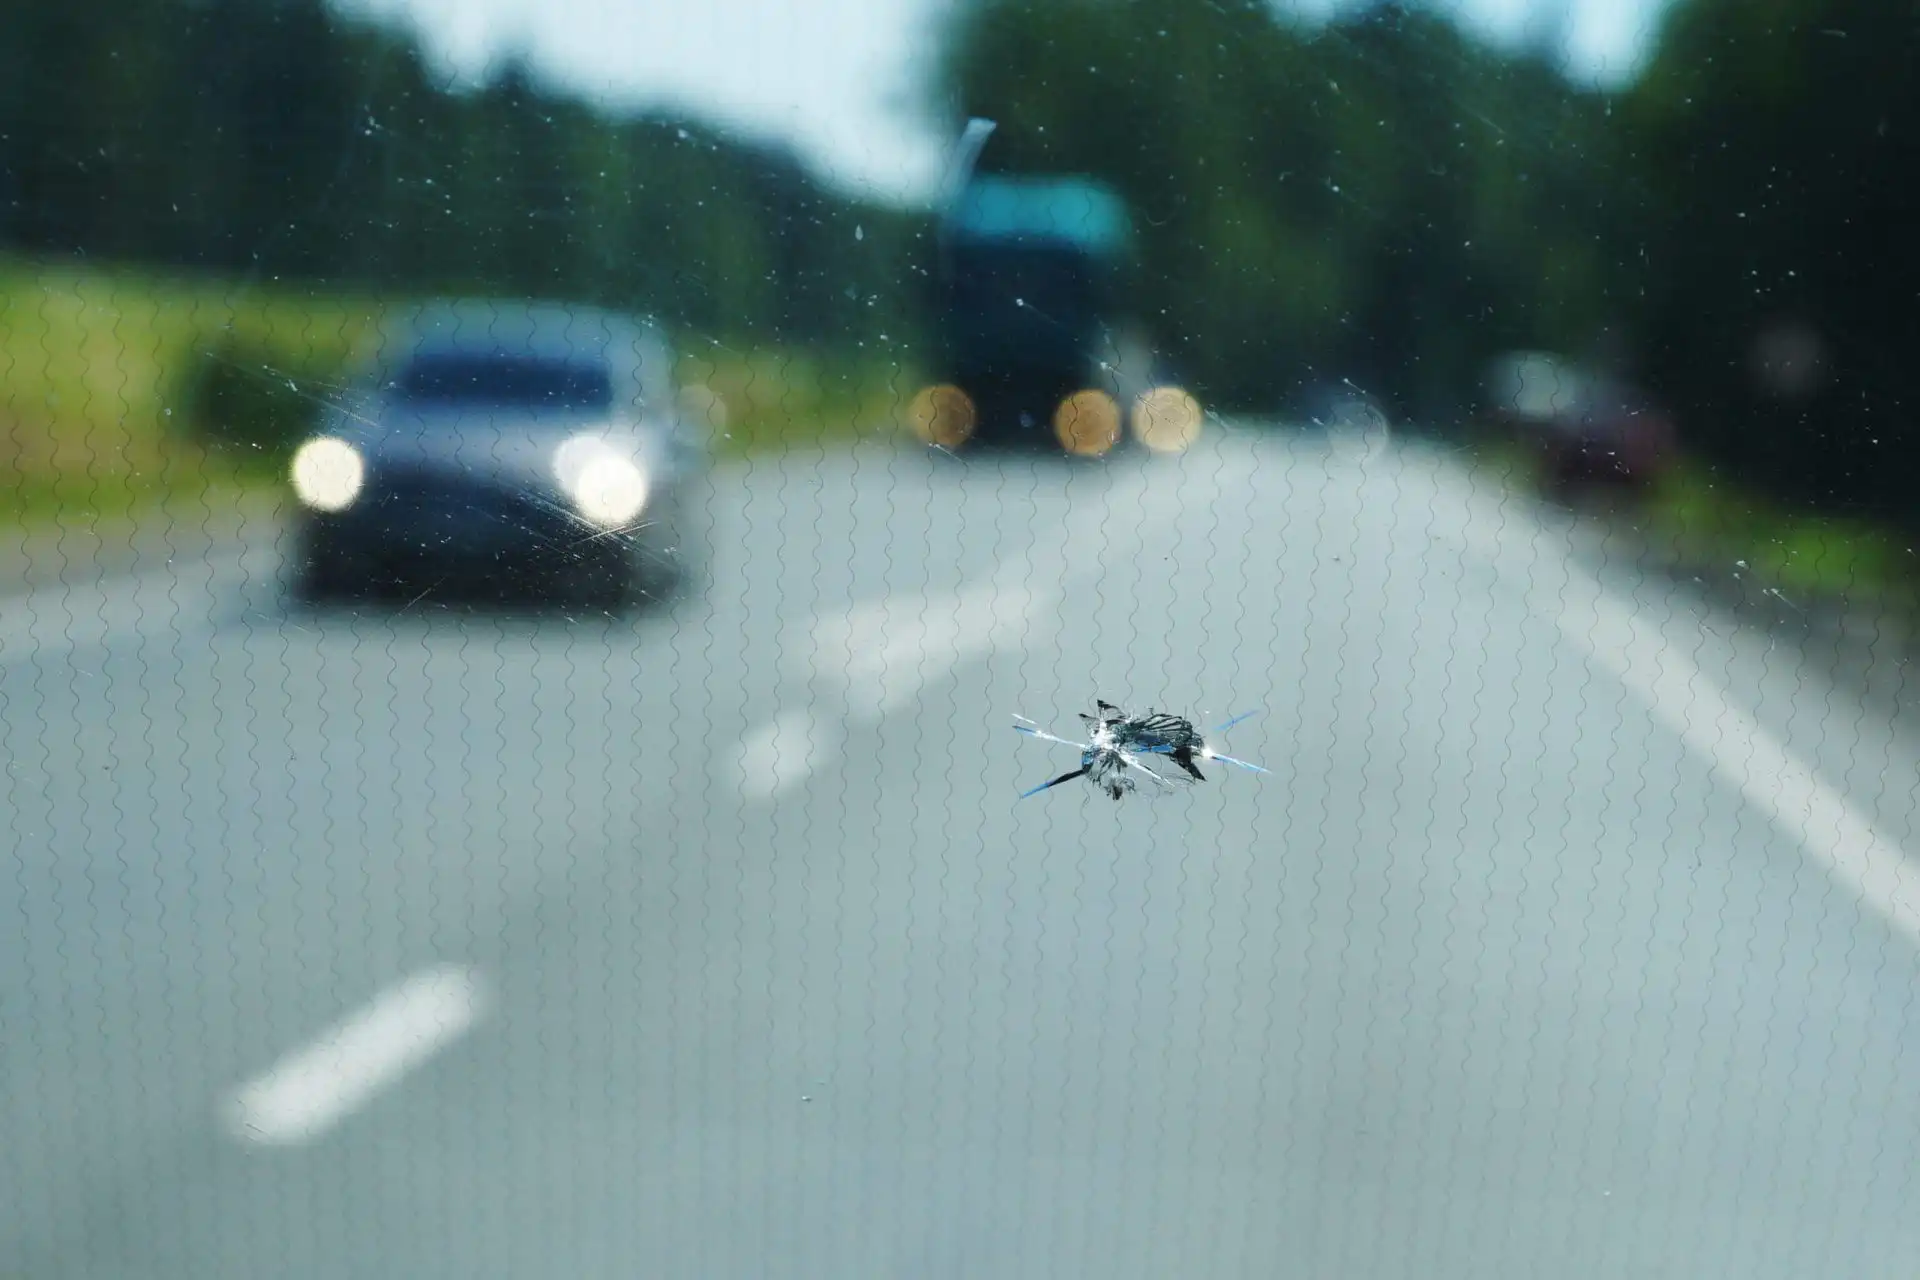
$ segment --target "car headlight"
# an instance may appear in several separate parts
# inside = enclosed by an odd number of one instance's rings
[[[321,512],[334,513],[346,510],[358,497],[365,481],[365,464],[360,454],[351,444],[333,437],[317,437],[302,444],[295,453],[290,468],[290,478],[297,497],[304,505]]]
[[[556,480],[581,517],[601,527],[614,528],[630,523],[643,510],[650,496],[650,482],[646,472],[631,456],[603,438],[595,436],[576,436],[563,443],[554,453],[553,468]]]

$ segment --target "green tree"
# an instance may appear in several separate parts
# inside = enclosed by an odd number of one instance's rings
[[[1920,461],[1909,367],[1917,335],[1914,296],[1920,253],[1912,235],[1916,197],[1915,142],[1920,126],[1920,9],[1880,0],[1691,0],[1672,11],[1649,69],[1626,103],[1627,139],[1648,188],[1648,291],[1640,315],[1646,366],[1678,405],[1687,437],[1723,464],[1783,494],[1824,506],[1868,510],[1915,520],[1907,479]]]
[[[403,293],[525,294],[642,309],[707,337],[851,346],[905,333],[897,290],[920,220],[830,192],[788,155],[684,123],[606,111],[562,92],[516,62],[473,90],[434,84],[412,39],[397,30],[343,16],[321,0],[100,0],[86,10],[43,4],[0,6],[0,246],[35,253],[71,253],[236,272],[241,280],[312,280]]]
[[[1126,195],[1143,225],[1139,308],[1164,346],[1217,405],[1270,409],[1311,384],[1349,377],[1429,420],[1452,417],[1467,400],[1484,359],[1502,346],[1545,337],[1581,342],[1606,315],[1600,204],[1607,102],[1579,91],[1534,58],[1502,56],[1472,41],[1446,20],[1399,3],[1376,4],[1318,31],[1289,24],[1263,4],[1189,5],[1176,0],[982,0],[959,11],[945,54],[942,96],[1002,124],[982,164],[1017,171],[1080,171],[1107,180]]]

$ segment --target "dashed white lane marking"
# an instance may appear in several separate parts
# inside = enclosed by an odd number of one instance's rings
[[[1001,647],[1031,641],[1044,614],[1058,603],[1053,593],[1007,587],[990,579],[948,596],[911,602],[881,602],[859,606],[847,614],[821,618],[813,634],[816,669],[832,673],[844,683],[848,715],[856,719],[879,719],[911,703],[929,681]]]
[[[272,548],[226,553],[123,577],[40,588],[30,592],[0,597],[0,667],[37,659],[48,662],[77,648],[141,634],[174,638],[211,627],[217,599],[233,592],[239,583],[276,572]]]
[[[1823,781],[1777,737],[1736,706],[1678,649],[1666,641],[1656,627],[1593,582],[1586,610],[1571,605],[1553,617],[1563,635],[1643,701],[1654,717],[1699,754],[1757,810],[1766,814],[1839,884],[1913,943],[1920,944],[1920,870],[1837,789]]]
[[[228,1102],[223,1119],[231,1136],[247,1143],[285,1146],[312,1141],[472,1028],[486,1011],[487,997],[478,974],[465,966],[445,965],[422,971],[387,991],[310,1044],[289,1054],[264,1074],[239,1088]]]
[[[836,682],[847,723],[875,722],[913,702],[928,683],[998,648],[1032,639],[1057,600],[1057,595],[988,581],[942,597],[870,602],[816,620],[811,636],[814,670]],[[788,710],[748,732],[739,746],[740,793],[749,802],[773,801],[807,780],[836,744],[831,732],[809,708]]]
[[[1191,504],[1205,505],[1223,485],[1244,479],[1248,464],[1221,464],[1177,489],[1165,485],[1163,473],[1147,467],[1118,480],[1096,500],[1074,504],[1060,529],[1040,532],[1036,542],[1002,561],[988,578],[939,595],[891,595],[814,616],[805,633],[782,647],[794,676],[830,688],[818,712],[789,711],[747,732],[740,745],[742,796],[749,801],[772,800],[807,779],[838,742],[823,725],[829,715],[846,724],[874,723],[913,704],[927,685],[997,650],[1044,644],[1057,628],[1067,581],[1090,573],[1083,563],[1087,547],[1122,548],[1171,528]]]
[[[763,801],[776,798],[807,779],[824,752],[823,733],[808,710],[788,710],[746,735],[740,746],[740,788],[746,799]]]

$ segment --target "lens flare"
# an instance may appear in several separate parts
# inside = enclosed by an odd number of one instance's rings
[[[1056,410],[1053,420],[1055,434],[1063,448],[1076,456],[1097,457],[1108,453],[1120,439],[1122,427],[1120,408],[1112,397],[1099,390],[1088,389],[1077,392],[1063,400]]]

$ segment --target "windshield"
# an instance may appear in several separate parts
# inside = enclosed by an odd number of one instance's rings
[[[1026,178],[984,177],[968,184],[959,194],[949,220],[949,234],[968,240],[995,242],[1050,242],[1074,247],[1093,257],[1112,260],[1124,253],[1129,239],[1128,221],[1122,201],[1105,186],[1071,178],[1050,177]]]
[[[515,407],[575,410],[608,410],[613,404],[612,382],[605,366],[491,353],[424,355],[411,360],[390,385],[389,395],[398,402],[429,407]]]
[[[1920,1273],[1920,235],[1920,4],[1887,0],[0,0],[0,1280],[1162,1280],[1849,1280]]]

